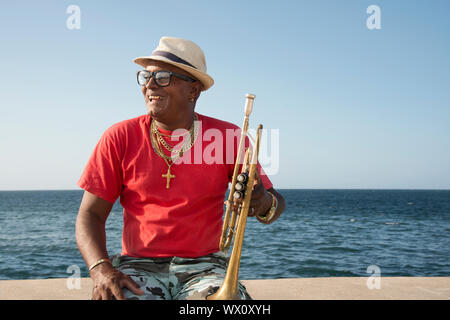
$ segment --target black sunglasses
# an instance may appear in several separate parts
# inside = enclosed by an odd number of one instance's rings
[[[152,77],[154,78],[155,82],[158,86],[163,87],[167,86],[170,84],[171,76],[175,76],[179,78],[189,82],[193,82],[197,80],[187,76],[173,72],[167,71],[157,71],[153,72],[145,70],[142,70],[137,72],[137,81],[139,85],[144,86],[150,81]]]

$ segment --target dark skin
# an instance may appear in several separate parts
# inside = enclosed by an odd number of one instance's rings
[[[105,224],[113,205],[113,204],[96,196],[85,190],[76,221],[76,238],[79,249],[85,261],[88,266],[102,258],[107,257]],[[125,300],[123,293],[122,288],[126,287],[134,293],[139,295],[143,294],[138,285],[128,276],[113,268],[111,264],[107,263],[102,263],[93,269],[90,273],[90,275],[94,282],[92,297],[95,300],[109,300],[113,298],[120,300]]]
[[[159,87],[155,82],[153,77],[146,85],[142,87],[142,91],[147,108],[147,112],[153,119],[159,128],[171,131],[183,128],[188,130],[191,126],[194,118],[194,113],[195,103],[203,87],[200,81],[190,82],[184,80],[173,76],[169,86],[163,87]],[[151,71],[170,71],[185,75],[193,78],[190,74],[181,69],[159,61],[152,61],[147,65],[146,70]],[[150,100],[149,96],[157,96],[162,98]]]
[[[194,112],[195,104],[202,90],[202,85],[200,81],[188,82],[173,76],[168,87],[159,87],[152,78],[142,90],[148,113],[159,128],[171,131],[182,128],[189,129],[194,119]],[[111,211],[113,204],[96,196],[85,190],[76,221],[76,238],[79,249],[87,265],[91,265],[100,259],[107,257],[105,223]],[[122,288],[126,288],[138,295],[142,295],[143,291],[139,287],[130,277],[117,270],[109,263],[101,263],[89,273],[94,282],[92,299],[96,300],[125,299]],[[266,191],[264,187],[258,174],[252,192],[251,209],[248,215],[252,217],[265,213],[271,208],[272,198],[268,191],[275,195],[278,200],[278,208],[274,217],[269,221],[263,221],[257,217],[260,222],[267,224],[274,222],[284,210],[285,204],[284,198],[272,188]],[[157,61],[151,61],[145,68],[150,71],[167,70],[193,77],[188,73],[172,65]]]

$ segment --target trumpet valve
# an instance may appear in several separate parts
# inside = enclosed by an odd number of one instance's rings
[[[242,191],[235,191],[233,194],[233,198],[236,200],[243,199],[244,197],[244,192]]]
[[[238,191],[242,191],[242,192],[244,191],[246,187],[245,183],[241,182],[237,182],[235,185],[235,190]]]
[[[246,172],[244,172],[240,174],[237,177],[237,181],[243,183],[247,182],[248,178],[248,173]]]

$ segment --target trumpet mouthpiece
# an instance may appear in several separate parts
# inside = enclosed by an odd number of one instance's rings
[[[255,95],[251,94],[246,94],[246,100],[245,115],[248,116],[251,114],[253,105],[253,102],[255,98]]]

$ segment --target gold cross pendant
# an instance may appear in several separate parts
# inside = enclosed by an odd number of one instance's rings
[[[166,174],[162,174],[162,177],[165,178],[166,178],[166,189],[169,189],[170,187],[170,180],[173,178],[175,178],[175,175],[172,175],[170,171],[171,167],[170,165],[168,168],[168,170]]]

